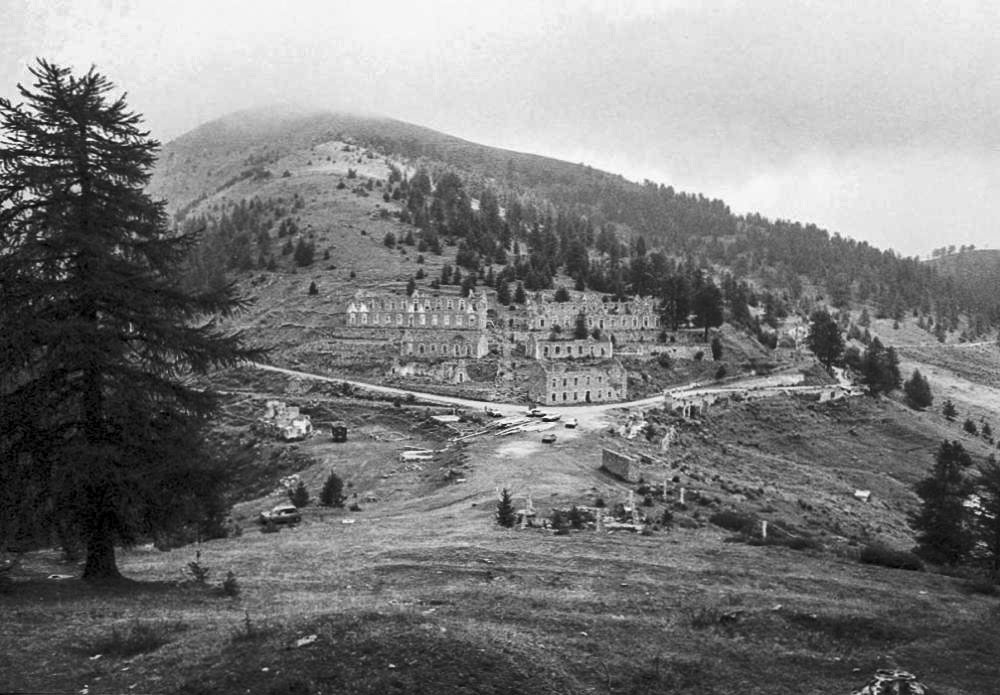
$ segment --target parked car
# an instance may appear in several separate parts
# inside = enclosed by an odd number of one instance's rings
[[[561,417],[561,415],[556,413],[550,413],[542,415],[542,422],[553,422],[558,421]]]
[[[555,443],[556,439],[556,435],[551,433],[543,435],[541,439],[542,443]]]
[[[578,420],[575,418],[570,418],[564,422],[564,428],[576,428],[578,424]]]
[[[526,413],[528,417],[542,417],[546,414],[540,408],[534,407],[529,409]]]
[[[301,522],[301,515],[297,507],[291,504],[281,504],[269,510],[261,512],[257,521],[262,524],[270,523],[279,524],[289,524],[293,525]]]
[[[492,407],[487,405],[484,410],[487,415],[494,418],[498,418],[503,417],[503,413],[500,411]]]

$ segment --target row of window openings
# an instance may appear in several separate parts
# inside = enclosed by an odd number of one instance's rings
[[[452,346],[444,345],[440,345],[440,354],[447,354],[450,352],[455,355],[468,355],[470,352],[470,347],[467,345],[456,345]],[[435,344],[431,344],[427,347],[427,351],[431,353],[437,353],[438,346]],[[420,355],[425,353],[425,346],[422,344],[417,346],[417,351]],[[410,354],[413,353],[412,345],[409,350]]]
[[[585,402],[590,402],[591,398],[590,391],[587,391],[584,397]],[[571,400],[575,401],[579,401],[579,394],[573,391]],[[557,393],[553,392],[551,395],[551,402],[555,402],[558,400]],[[562,401],[570,400],[566,392],[562,392]],[[596,393],[596,397],[598,400],[602,398],[602,391],[598,390]],[[608,391],[608,397],[612,398],[612,391]]]
[[[444,303],[439,301],[434,306],[429,301],[422,305],[418,302],[413,302],[411,311],[420,311],[422,309],[426,311],[435,310],[454,310],[455,305],[453,300],[449,300]],[[408,303],[401,301],[399,302],[384,302],[380,304],[374,304],[373,307],[377,307],[383,310],[394,311],[398,309],[407,311]],[[458,300],[458,310],[465,311],[467,303],[463,300]],[[470,304],[471,309],[476,305]]]
[[[464,326],[463,315],[454,315],[454,326]],[[383,325],[392,325],[392,316],[389,314],[385,314],[381,323]],[[443,315],[441,325],[446,326],[451,326],[451,315]],[[406,325],[411,327],[415,325],[413,316],[409,314],[406,318]],[[419,320],[417,324],[422,326],[427,325],[426,315],[419,315]],[[361,324],[368,324],[368,313],[360,313]],[[372,325],[380,325],[379,314],[372,314]],[[396,325],[403,325],[403,314],[396,314]],[[431,316],[431,326],[438,326],[438,316],[435,314]],[[470,318],[469,325],[473,325],[474,319]]]
[[[626,319],[621,320],[621,325],[613,319],[608,319],[608,327],[613,328],[617,327],[624,328],[629,327]],[[563,317],[562,321],[557,320],[552,323],[553,326],[558,325],[569,325],[575,322],[575,317]],[[636,328],[640,327],[638,317],[633,317],[631,323],[631,327]],[[642,328],[649,328],[649,317],[643,317],[642,322]],[[601,319],[596,322],[598,328],[605,329],[605,320]],[[545,319],[538,319],[539,328],[544,328],[546,324]],[[588,326],[595,327],[595,321],[591,318],[588,322]]]
[[[554,355],[561,355],[561,346],[554,346]],[[549,356],[549,346],[543,346],[543,356]],[[582,356],[584,347],[582,345],[577,346],[577,354]],[[601,346],[600,351],[600,356],[606,356],[606,349]],[[572,355],[572,346],[567,346],[567,355]],[[595,353],[592,347],[589,351],[592,356]]]
[[[573,386],[579,386],[579,377],[573,377]],[[567,388],[568,384],[568,378],[562,378],[562,386]],[[552,379],[552,387],[556,389],[557,385],[558,379]],[[591,383],[591,377],[585,377],[586,383],[585,385],[589,386]],[[600,376],[595,377],[598,384],[602,383],[603,378],[604,377]]]

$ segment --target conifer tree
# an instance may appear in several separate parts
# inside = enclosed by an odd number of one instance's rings
[[[807,340],[808,346],[816,356],[828,369],[833,365],[839,363],[844,351],[844,341],[838,324],[826,310],[816,310],[810,318],[810,328]]]
[[[124,97],[109,98],[114,85],[93,69],[78,78],[68,70],[40,59],[31,70],[33,87],[18,86],[23,104],[0,98],[0,326],[0,510],[0,542],[34,520],[44,528],[71,528],[85,548],[84,579],[118,578],[114,545],[134,543],[139,537],[197,520],[207,508],[218,508],[221,473],[201,447],[202,427],[216,404],[212,394],[194,386],[185,375],[257,356],[241,347],[236,339],[220,337],[206,317],[229,314],[237,306],[228,288],[193,295],[179,286],[180,266],[195,239],[168,233],[164,203],[152,201],[144,191],[159,144],[140,128],[141,116],[129,110]],[[45,519],[31,519],[30,509],[47,509]]]
[[[508,489],[504,488],[501,493],[496,505],[496,520],[499,525],[508,528],[513,527],[516,521],[516,513],[513,504],[511,495]]]
[[[929,382],[923,377],[919,371],[915,369],[910,379],[904,383],[904,391],[906,395],[907,401],[913,408],[920,409],[926,408],[933,404],[933,398],[930,387]]]
[[[944,441],[939,448],[931,475],[917,484],[915,490],[922,501],[920,509],[910,522],[918,532],[918,553],[931,562],[953,565],[957,564],[965,558],[972,547],[972,541],[966,507],[964,503],[973,490],[973,486],[964,471],[971,465],[971,458],[959,442]]]
[[[1000,465],[991,454],[986,463],[979,468],[980,475],[976,485],[976,490],[980,503],[980,508],[975,520],[975,536],[984,554],[988,570],[995,581],[1000,579]]]
[[[950,399],[946,399],[942,407],[942,414],[949,420],[954,420],[957,415],[957,410],[953,403]]]

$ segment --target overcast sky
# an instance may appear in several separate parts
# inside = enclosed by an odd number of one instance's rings
[[[736,211],[800,220],[912,256],[949,244],[996,248],[1000,203],[1000,3],[991,0],[726,1],[439,2],[432,0],[358,2],[238,1],[0,0],[0,96],[15,97],[14,84],[31,80],[26,68],[37,55],[84,69],[93,64],[129,94],[130,106],[143,113],[153,134],[164,142],[230,111],[258,105],[296,103],[378,113],[433,128],[477,142],[585,163],[639,180],[649,179],[725,200]]]

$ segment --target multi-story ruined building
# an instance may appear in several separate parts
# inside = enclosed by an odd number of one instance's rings
[[[401,341],[400,356],[420,360],[468,358],[480,359],[488,354],[488,341],[485,332],[468,332],[442,331],[428,331],[406,330]]]
[[[528,334],[525,345],[525,352],[526,356],[537,360],[590,359],[604,360],[613,357],[614,349],[613,344],[609,338],[596,339],[590,338],[583,339],[553,340],[534,334]]]
[[[487,325],[488,300],[484,290],[467,298],[452,296],[434,295],[417,290],[410,296],[359,290],[349,303],[346,310],[348,327],[356,327],[455,330],[484,330]]]
[[[531,400],[543,405],[578,405],[588,403],[615,401],[624,399],[627,391],[627,373],[618,361],[610,360],[593,364],[578,364],[569,362],[545,363],[540,364],[537,373],[530,383],[528,389]]]
[[[572,330],[580,313],[584,315],[588,329],[615,335],[618,342],[623,342],[616,336],[628,337],[632,332],[641,331],[656,335],[660,329],[660,317],[654,298],[638,297],[625,301],[606,301],[599,295],[580,293],[568,302],[547,301],[539,297],[530,299],[526,305],[528,330],[546,331],[558,326],[564,330]]]

